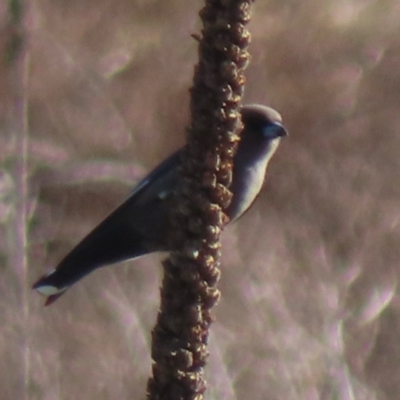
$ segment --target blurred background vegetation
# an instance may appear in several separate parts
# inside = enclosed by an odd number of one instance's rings
[[[250,27],[253,40],[250,49],[252,56],[244,102],[269,104],[281,112],[291,136],[283,141],[270,166],[267,183],[259,201],[242,220],[225,231],[223,242],[222,297],[212,329],[206,399],[251,399],[255,400],[400,399],[400,303],[397,285],[400,275],[400,153],[400,3],[395,0],[350,0],[326,1],[258,0]],[[94,272],[49,308],[43,308],[43,299],[30,291],[30,283],[54,266],[80,239],[128,195],[135,182],[184,141],[188,112],[188,93],[197,56],[197,43],[190,35],[200,30],[197,13],[203,1],[165,0],[36,0],[29,2],[23,22],[26,57],[22,64],[9,69],[3,61],[0,67],[0,388],[0,399],[143,399],[150,370],[150,332],[155,322],[161,273],[158,254]],[[0,7],[0,50],[3,54],[11,35],[5,1]]]

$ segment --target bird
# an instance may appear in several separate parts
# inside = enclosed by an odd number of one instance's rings
[[[183,148],[172,154],[137,184],[127,199],[113,211],[63,258],[56,268],[39,279],[32,288],[46,297],[45,305],[50,305],[62,295],[69,288],[97,268],[136,258],[157,251],[170,251],[167,244],[168,233],[170,229],[170,220],[173,193],[181,185],[180,168]],[[233,159],[232,179],[229,188],[232,193],[232,200],[225,212],[230,221],[235,221],[249,209],[259,195],[265,179],[268,163],[278,147],[281,139],[288,134],[282,123],[282,116],[271,107],[259,104],[249,104],[241,107],[240,111],[243,127],[236,153]]]

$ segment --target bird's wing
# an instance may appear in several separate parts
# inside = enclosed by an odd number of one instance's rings
[[[162,162],[154,169],[144,178],[138,183],[132,191],[129,197],[132,197],[137,195],[144,190],[149,187],[150,184],[158,180],[166,175],[171,171],[176,171],[179,167],[181,162],[181,158],[182,150],[178,150]]]
[[[40,279],[32,287],[48,297],[47,305],[55,300],[70,286],[94,270],[102,266],[137,257],[150,252],[160,250],[166,250],[165,237],[168,236],[170,200],[179,180],[180,153],[178,151],[165,160],[136,186],[129,197],[96,227],[79,243],[69,252],[53,271]]]

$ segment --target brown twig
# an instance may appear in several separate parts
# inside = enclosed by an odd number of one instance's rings
[[[213,320],[212,308],[221,296],[216,286],[220,275],[219,269],[220,249],[219,235],[227,220],[223,210],[229,205],[231,194],[228,188],[231,182],[232,160],[239,138],[236,132],[241,124],[238,111],[245,81],[243,72],[249,61],[249,55],[246,50],[251,37],[245,26],[250,19],[251,1],[227,0],[208,0],[200,13],[203,24],[202,34],[196,36],[199,40],[199,62],[195,69],[194,82],[191,92],[191,124],[188,129],[188,142],[182,162],[183,185],[177,195],[176,210],[174,217],[175,229],[172,240],[177,249],[164,263],[164,277],[161,292],[161,304],[156,325],[152,333],[153,376],[148,383],[148,398],[152,400],[171,400],[202,399],[206,388],[204,368],[208,354],[207,345],[210,324]]]

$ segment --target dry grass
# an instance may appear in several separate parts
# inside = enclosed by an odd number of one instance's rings
[[[400,277],[400,184],[400,44],[399,5],[397,1],[257,1],[251,24],[253,61],[247,73],[246,102],[268,103],[281,111],[290,134],[271,164],[267,185],[257,205],[240,222],[225,231],[223,276],[221,282],[222,300],[217,309],[218,322],[212,328],[208,399],[313,400],[321,399],[394,400],[400,398],[400,308],[397,283]],[[183,142],[188,113],[188,91],[196,58],[196,43],[189,35],[199,30],[196,14],[202,2],[175,0],[124,0],[68,1],[35,0],[26,17],[27,41],[26,88],[16,93],[28,104],[28,120],[9,117],[19,74],[0,67],[0,238],[1,298],[0,375],[1,399],[143,399],[150,368],[149,351],[150,331],[155,321],[160,281],[159,257],[152,256],[91,274],[51,307],[44,310],[41,299],[26,287],[46,269],[51,267],[86,233],[128,194],[135,181]],[[0,50],[9,32],[4,28],[0,33]],[[5,9],[0,6],[0,28],[5,25]],[[27,137],[20,129],[27,122]]]

